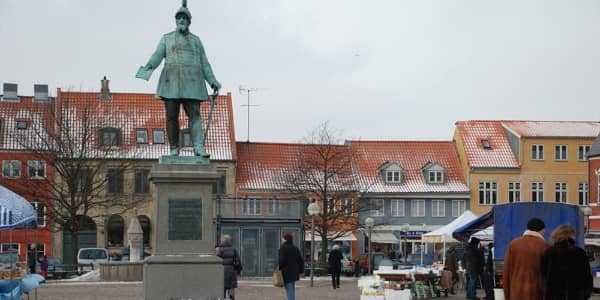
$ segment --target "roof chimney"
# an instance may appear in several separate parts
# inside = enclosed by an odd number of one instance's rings
[[[48,85],[44,84],[34,84],[34,100],[37,101],[47,101],[49,100],[48,93]]]
[[[109,100],[112,98],[109,87],[109,81],[105,75],[101,81],[101,85],[100,98],[105,100]]]
[[[3,85],[3,89],[4,93],[2,99],[6,101],[18,101],[19,99],[17,93],[17,88],[18,88],[17,84],[9,83],[4,83]]]

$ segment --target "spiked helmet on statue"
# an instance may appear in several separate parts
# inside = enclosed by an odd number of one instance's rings
[[[182,0],[182,5],[178,10],[175,15],[175,17],[180,14],[185,14],[191,22],[191,19],[192,17],[190,12],[187,7],[187,0]]]

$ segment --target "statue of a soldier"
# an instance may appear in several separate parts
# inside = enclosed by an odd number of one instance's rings
[[[205,81],[208,82],[216,95],[222,86],[216,79],[206,56],[204,48],[199,38],[188,30],[191,23],[191,14],[187,8],[187,0],[182,0],[182,7],[175,13],[176,25],[176,30],[166,34],[162,37],[156,50],[146,65],[140,68],[136,77],[148,80],[151,74],[160,64],[164,57],[165,64],[161,73],[156,93],[156,97],[164,101],[166,113],[166,125],[167,133],[170,144],[170,155],[179,155],[179,117],[180,105],[183,105],[188,118],[194,154],[203,157],[210,157],[204,148],[204,138],[202,130],[202,122],[200,114],[200,102],[209,100]]]

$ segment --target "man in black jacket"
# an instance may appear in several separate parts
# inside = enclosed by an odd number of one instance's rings
[[[304,273],[304,261],[299,249],[293,244],[293,236],[289,233],[284,233],[284,241],[279,250],[278,266],[282,273],[287,297],[288,300],[295,300],[295,281],[299,281],[300,275]]]
[[[465,250],[464,259],[465,268],[467,273],[467,299],[477,299],[476,294],[477,281],[479,280],[479,276],[482,274],[484,261],[483,254],[479,247],[480,240],[476,237],[472,237],[470,242]]]
[[[332,250],[329,254],[328,260],[329,266],[329,270],[331,274],[332,278],[333,289],[340,288],[340,275],[341,271],[342,263],[341,263],[343,255],[339,249],[339,245],[334,245]]]

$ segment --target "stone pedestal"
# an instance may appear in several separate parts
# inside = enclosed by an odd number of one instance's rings
[[[157,191],[157,198],[155,202],[155,215],[156,224],[153,229],[153,236],[155,243],[154,255],[146,259],[144,265],[144,291],[146,300],[184,299],[188,300],[210,300],[223,299],[223,273],[222,260],[214,254],[215,241],[213,219],[213,201],[212,197],[213,187],[216,183],[219,175],[210,165],[200,164],[155,164],[150,174],[151,181],[155,184]]]

